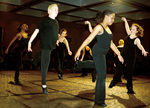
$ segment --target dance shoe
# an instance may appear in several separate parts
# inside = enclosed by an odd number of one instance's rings
[[[102,104],[98,103],[95,102],[96,105],[104,107],[106,107],[108,106],[104,103],[100,103]]]
[[[132,88],[128,88],[128,92],[126,93],[131,94],[135,94],[134,90]]]
[[[61,74],[58,74],[58,77],[59,79],[63,79]]]
[[[108,88],[113,88],[111,87],[115,86],[115,82],[113,81],[112,80]]]
[[[48,93],[47,88],[41,88],[43,89],[43,93],[48,95]]]

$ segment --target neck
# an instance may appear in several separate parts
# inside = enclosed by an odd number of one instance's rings
[[[104,28],[107,28],[108,26],[104,21],[100,24],[102,24]]]

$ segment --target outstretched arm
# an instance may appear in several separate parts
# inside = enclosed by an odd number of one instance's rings
[[[145,51],[144,47],[143,47],[139,38],[136,38],[135,41],[135,43],[140,50],[142,51],[142,55],[144,55],[146,57],[148,53],[149,52]]]
[[[80,60],[81,61],[83,61],[83,59],[85,55],[85,48],[83,48],[82,52],[82,56]]]
[[[117,48],[115,44],[114,45],[113,41],[111,41],[110,48],[115,52],[118,57],[119,61],[122,62],[123,65],[124,61],[124,60],[120,53],[120,52]]]
[[[131,33],[129,25],[125,17],[120,18],[125,22],[125,28],[128,35],[132,34]]]
[[[32,42],[35,38],[39,32],[39,29],[35,29],[35,30],[32,35],[28,43],[28,51],[30,52],[31,51],[32,52],[31,46],[32,44],[31,45]]]
[[[88,24],[89,30],[91,33],[93,30],[91,24],[89,21],[86,21],[83,23]]]
[[[8,46],[5,52],[7,55],[9,50],[9,49],[12,44],[20,37],[20,33],[18,33],[11,41]]]
[[[71,53],[70,49],[67,39],[65,37],[64,41],[64,45],[65,44],[69,55],[72,55],[72,51]]]

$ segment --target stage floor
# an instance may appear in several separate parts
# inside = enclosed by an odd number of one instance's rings
[[[87,74],[89,75],[85,77],[81,77],[81,73],[71,73],[71,70],[67,69],[64,70],[63,80],[58,79],[56,70],[55,69],[51,69],[47,74],[47,86],[49,94],[47,95],[46,95],[42,93],[41,82],[41,77],[40,70],[22,70],[20,73],[20,80],[22,85],[18,85],[10,84],[9,82],[14,80],[14,72],[16,71],[1,71],[0,74],[0,108],[101,108],[101,107],[94,105],[95,87],[95,83],[92,82],[91,72]],[[110,89],[108,87],[113,76],[113,74],[107,74],[106,83],[106,101],[107,107],[105,108],[150,108],[150,77],[142,76],[134,76],[133,79],[134,90],[137,94],[127,94],[126,84],[126,80],[122,79],[123,82],[118,84],[114,87]]]

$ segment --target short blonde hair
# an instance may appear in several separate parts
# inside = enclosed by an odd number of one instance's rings
[[[48,14],[50,14],[50,12],[55,5],[57,8],[57,4],[52,4],[48,6]]]
[[[119,45],[123,45],[124,44],[124,40],[122,39],[120,39],[118,43]]]

